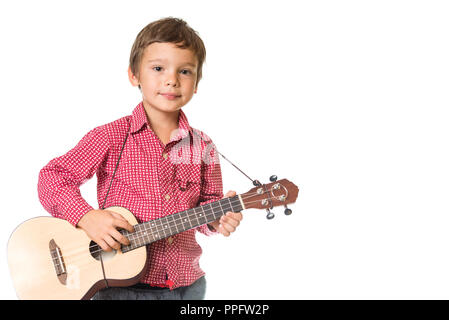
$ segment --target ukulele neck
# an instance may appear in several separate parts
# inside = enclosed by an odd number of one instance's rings
[[[131,244],[127,246],[122,246],[123,253],[151,243],[199,226],[215,221],[229,211],[234,212],[239,212],[244,209],[239,194],[235,196],[226,198],[190,209],[160,218],[143,223],[134,226],[134,233],[129,233],[124,229],[122,233],[129,239]]]

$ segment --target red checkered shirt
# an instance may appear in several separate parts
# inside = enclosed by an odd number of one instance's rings
[[[76,146],[65,154],[50,161],[39,173],[38,190],[39,199],[46,210],[55,217],[65,219],[75,226],[83,215],[94,208],[82,198],[79,187],[96,173],[97,177],[97,197],[99,208],[102,206],[126,135],[130,131],[122,156],[104,207],[119,206],[127,208],[135,215],[139,223],[169,215],[223,198],[221,170],[217,155],[209,138],[202,132],[190,127],[185,115],[181,109],[179,115],[178,128],[171,137],[170,142],[164,145],[149,126],[142,102],[133,111],[132,115],[126,116],[107,124],[95,128],[86,134]],[[196,231],[209,235],[216,233],[204,225],[171,237],[170,241],[165,239],[154,242],[147,246],[149,263],[147,271],[141,281],[150,285],[174,288],[190,285],[206,273],[198,265],[202,250],[195,238]]]

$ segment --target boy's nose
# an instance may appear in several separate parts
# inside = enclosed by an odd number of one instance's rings
[[[174,78],[171,78],[167,79],[165,83],[166,83],[167,86],[171,86],[170,85],[176,86],[177,84],[177,80],[173,79]]]

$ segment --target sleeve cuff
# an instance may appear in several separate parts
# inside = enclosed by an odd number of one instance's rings
[[[70,209],[65,215],[65,219],[74,226],[76,227],[79,221],[85,214],[94,209],[93,207],[83,200],[73,204]]]
[[[207,224],[205,225],[204,225],[197,227],[197,230],[203,234],[207,236],[210,236],[215,235],[220,233]]]
[[[196,230],[207,236],[210,236],[215,235],[220,233],[212,227],[207,224],[206,224],[196,228]],[[204,205],[218,200],[220,199],[209,199],[211,200],[204,201],[199,203],[199,205]]]

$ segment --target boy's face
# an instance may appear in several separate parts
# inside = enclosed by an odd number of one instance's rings
[[[133,75],[129,67],[128,71],[129,79],[134,87],[140,84],[145,108],[154,108],[162,112],[174,112],[189,102],[193,95],[197,90],[196,86],[197,74],[197,58],[191,50],[178,48],[172,43],[153,43],[145,49],[139,70],[139,75]]]

